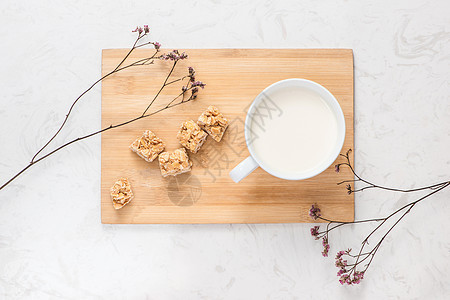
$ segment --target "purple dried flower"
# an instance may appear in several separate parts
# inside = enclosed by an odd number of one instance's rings
[[[317,204],[313,204],[309,212],[309,216],[313,219],[315,220],[321,216],[321,210],[315,205]]]
[[[174,50],[170,53],[169,54],[169,58],[170,56],[171,60],[178,60],[180,59],[180,55],[178,50]]]
[[[142,27],[138,26],[131,32],[138,32],[139,34],[143,34],[142,33],[144,30]]]
[[[161,46],[162,45],[158,42],[153,42],[154,48],[157,50],[159,50]]]
[[[335,266],[339,268],[344,269],[346,266],[347,268],[347,260],[343,260],[342,258],[337,258],[335,262]]]
[[[191,91],[192,95],[193,95],[197,93],[198,91],[198,87],[194,87],[194,89],[193,87]]]
[[[316,241],[317,240],[319,239],[318,234],[319,236],[319,228],[321,227],[317,226],[315,226],[311,228],[310,231],[312,236],[315,237]]]
[[[347,184],[346,189],[347,189],[347,193],[350,195],[353,191],[352,192],[351,185],[349,184]]]
[[[146,34],[149,33],[149,29],[148,25],[144,25],[143,28],[144,26],[144,31]]]
[[[355,284],[359,284],[360,282],[364,277],[364,275],[365,271],[359,272],[360,271],[355,271],[353,281],[352,279],[354,285]]]
[[[352,277],[348,274],[346,274],[348,271],[344,269],[342,269],[338,272],[338,276],[340,276],[339,282],[343,285],[344,284],[350,285],[359,284],[364,277],[364,275],[365,271],[357,271],[355,270]]]
[[[349,284],[359,284],[360,282],[364,277],[364,271],[360,272],[359,271],[355,271],[353,277],[353,278]]]
[[[192,83],[196,81],[195,78],[195,71],[193,67],[188,67],[188,71],[189,73],[188,77],[190,78],[190,82],[192,82]]]
[[[189,89],[185,86],[182,86],[181,90],[182,88],[182,92],[185,92]]]
[[[340,164],[336,164],[335,167],[335,172],[338,173],[340,172]]]
[[[176,61],[185,59],[189,56],[183,52],[181,55],[178,50],[174,50],[166,54],[162,55],[160,58],[160,59],[165,60],[169,60]]]
[[[339,280],[339,282],[343,285],[346,281],[348,277],[349,279],[349,275],[343,275]]]
[[[345,269],[344,268],[340,269],[337,273],[337,276],[341,276],[346,273],[349,272]]]
[[[336,259],[340,259],[345,253],[346,255],[346,251],[341,250],[341,251],[338,252],[336,256]]]
[[[342,257],[345,255],[349,255],[351,250],[352,249],[347,249],[349,250],[343,251],[343,250],[338,252],[336,256],[336,260],[335,264],[339,269],[338,273],[337,271],[337,276],[340,277],[339,282],[342,284],[346,283],[346,284],[350,285],[359,284],[363,278],[364,276],[364,272],[366,271],[357,271],[354,267],[349,270],[346,269],[348,265],[347,260],[343,260]],[[353,271],[353,276],[352,274]]]
[[[203,89],[206,84],[200,81],[196,81],[192,83],[192,87],[197,87],[197,86],[202,88]]]
[[[324,251],[323,249],[322,254],[324,257],[328,257],[328,254],[330,247],[328,243],[328,238],[326,237],[324,237],[322,241],[323,247],[324,245]]]

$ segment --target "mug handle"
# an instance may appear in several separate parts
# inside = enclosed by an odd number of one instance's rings
[[[237,183],[246,177],[251,173],[257,168],[260,166],[258,164],[251,155],[244,160],[240,163],[233,169],[229,172],[229,175],[233,181]]]

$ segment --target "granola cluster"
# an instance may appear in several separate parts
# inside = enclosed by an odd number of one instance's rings
[[[209,106],[206,111],[202,113],[202,114],[198,119],[197,124],[211,136],[215,141],[220,142],[224,134],[224,133],[228,126],[228,120],[220,112],[217,107],[213,106]]]
[[[134,197],[133,193],[131,189],[131,186],[127,178],[120,178],[120,179],[116,181],[114,185],[111,187],[110,192],[114,208],[117,210],[120,209],[130,202]]]
[[[206,140],[207,136],[208,136],[206,132],[201,129],[199,125],[197,125],[193,120],[189,120],[182,123],[182,124],[178,133],[177,137],[181,145],[193,153],[197,153]]]
[[[170,152],[164,152],[159,155],[159,161],[161,173],[164,178],[170,175],[175,176],[187,172],[191,170],[192,163],[189,159],[189,156],[184,148],[180,148]]]
[[[165,147],[165,143],[150,130],[146,130],[141,137],[137,139],[130,145],[130,149],[142,158],[148,162],[151,162],[157,158],[159,154],[163,151]]]

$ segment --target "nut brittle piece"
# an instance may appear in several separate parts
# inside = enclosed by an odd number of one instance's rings
[[[192,162],[189,160],[189,156],[184,148],[180,148],[170,152],[164,152],[159,155],[159,161],[161,173],[163,177],[171,176],[175,176],[183,173],[191,171]]]
[[[137,139],[130,145],[130,149],[142,158],[148,162],[151,162],[158,157],[159,153],[163,151],[165,147],[165,143],[150,130],[146,130],[141,137]]]
[[[189,150],[193,153],[197,153],[198,151],[204,143],[207,137],[207,133],[201,129],[199,125],[192,120],[188,120],[183,123],[182,124],[179,131],[177,135],[178,141],[179,139],[180,144]]]
[[[198,119],[197,124],[210,135],[215,141],[220,142],[224,134],[224,133],[228,126],[228,120],[220,112],[217,107],[213,106],[209,106],[206,111],[202,113],[202,114]]]
[[[134,197],[133,193],[131,189],[131,186],[127,178],[120,178],[120,179],[116,181],[114,185],[111,187],[110,192],[114,208],[117,210],[120,209],[130,202]]]

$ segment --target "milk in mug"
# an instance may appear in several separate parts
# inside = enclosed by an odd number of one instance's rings
[[[319,94],[306,88],[293,86],[288,88],[273,90],[265,93],[264,98],[255,108],[255,114],[262,112],[258,117],[253,117],[249,125],[250,139],[254,156],[262,163],[269,168],[290,176],[294,176],[314,169],[330,156],[337,142],[338,134],[338,126],[336,117],[332,110]],[[266,113],[268,104],[277,107],[277,113]]]

